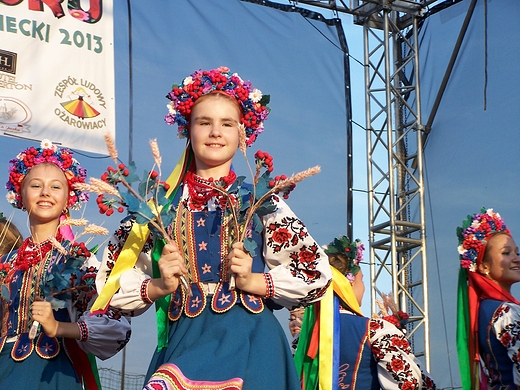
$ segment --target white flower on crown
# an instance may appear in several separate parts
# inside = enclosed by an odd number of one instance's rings
[[[469,268],[469,271],[472,272],[476,272],[477,268],[476,264],[474,263],[472,263]]]
[[[458,251],[459,255],[463,255],[466,251],[466,250],[463,246],[462,244],[458,246]]]
[[[487,208],[486,212],[489,216],[493,217],[494,214],[497,218],[500,218],[500,214],[498,213],[494,213],[492,208],[488,209]]]
[[[14,204],[16,201],[16,193],[13,191],[9,191],[6,195],[6,199],[9,203]]]
[[[40,147],[43,149],[49,149],[56,150],[57,148],[56,146],[52,144],[52,142],[48,139],[43,139],[41,142]]]
[[[192,76],[187,76],[183,81],[183,85],[188,85],[193,83],[193,79]]]
[[[175,115],[177,113],[175,109],[175,105],[173,101],[171,101],[166,105],[168,109],[168,111],[171,115]]]
[[[254,90],[249,93],[249,97],[254,103],[258,103],[262,98],[262,92],[258,89],[255,88]]]

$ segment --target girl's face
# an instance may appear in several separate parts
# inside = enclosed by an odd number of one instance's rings
[[[28,212],[31,223],[42,224],[58,220],[62,213],[67,208],[69,190],[67,181],[63,172],[56,166],[52,164],[40,164],[32,168],[23,180],[21,188],[22,200],[23,206]]]
[[[303,309],[297,309],[290,312],[289,323],[289,329],[292,336],[295,337],[300,333],[304,311]]]
[[[354,294],[360,306],[361,306],[363,297],[365,290],[365,286],[363,280],[363,274],[362,270],[360,270],[354,276],[354,280],[352,283],[352,287],[354,291]]]
[[[240,120],[240,112],[238,106],[232,101],[224,96],[216,95],[206,95],[197,102],[192,111],[190,122],[190,138],[194,154],[197,174],[203,177],[213,177],[217,179],[228,174],[231,166],[232,160],[237,150],[239,143],[238,125]]]
[[[505,234],[497,234],[489,239],[487,246],[487,252],[486,257],[479,268],[479,271],[494,281],[507,291],[509,292],[512,284],[520,281],[520,264],[519,251],[512,237]]]

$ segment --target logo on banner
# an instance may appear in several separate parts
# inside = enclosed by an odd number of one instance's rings
[[[106,109],[106,102],[102,90],[89,80],[70,76],[61,81],[56,87],[54,95],[60,99],[59,104],[54,110],[55,115],[59,117],[65,123],[74,128],[88,130],[97,130],[106,127],[106,119],[99,110]]]
[[[20,133],[25,132],[29,132],[29,125],[25,124],[31,119],[31,112],[27,106],[19,100],[11,97],[0,97],[0,131],[3,132]]]
[[[0,50],[0,72],[2,72],[9,73],[14,75],[16,74],[17,54],[15,53],[3,50]]]

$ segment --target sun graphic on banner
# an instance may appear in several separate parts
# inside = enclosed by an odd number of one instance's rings
[[[89,118],[97,117],[100,113],[84,100],[85,96],[90,99],[90,97],[83,88],[80,87],[71,93],[73,95],[77,95],[77,99],[70,100],[61,104],[65,109],[68,112],[73,115],[82,119]]]

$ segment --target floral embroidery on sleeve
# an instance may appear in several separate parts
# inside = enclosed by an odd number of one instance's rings
[[[317,266],[320,259],[319,246],[314,242],[309,246],[301,243],[308,237],[308,233],[302,221],[295,217],[286,216],[279,221],[272,222],[266,226],[267,236],[267,246],[273,249],[273,253],[277,253],[284,249],[295,249],[290,252],[290,264],[288,265],[292,275],[303,280],[308,284],[320,278],[321,272],[317,270]]]
[[[391,324],[381,319],[372,319],[370,322],[370,332],[371,348],[373,355],[379,365],[380,380],[382,388],[392,388],[405,390],[420,389],[436,389],[435,384],[430,378],[421,371],[411,350],[409,343],[404,334]]]
[[[514,377],[515,375],[515,384],[517,379],[520,380],[520,368],[519,355],[520,343],[519,339],[520,331],[520,309],[517,305],[509,304],[502,304],[495,312],[491,320],[497,338],[500,342],[507,350],[510,358],[515,368]]]

